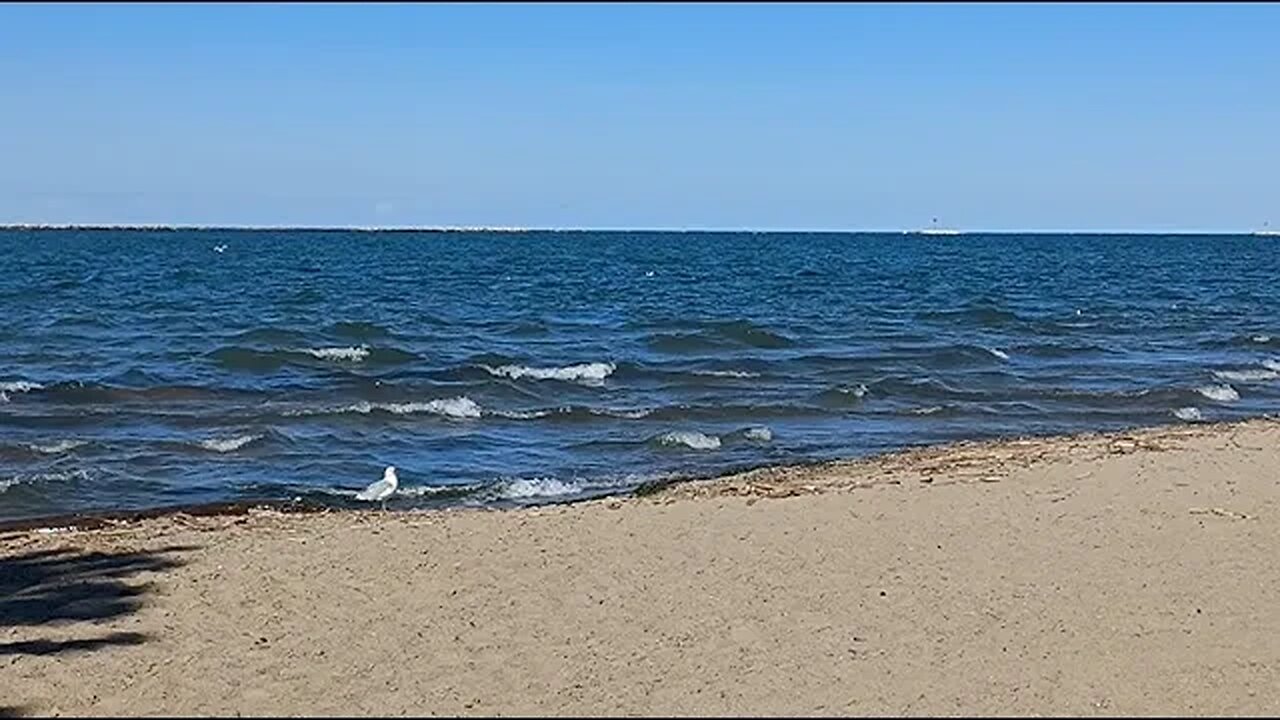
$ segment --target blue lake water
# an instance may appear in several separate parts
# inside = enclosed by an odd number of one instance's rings
[[[138,231],[0,230],[0,520],[88,510],[298,497],[343,507],[388,464],[398,466],[402,488],[389,507],[541,502],[630,490],[647,480],[713,474],[750,466],[845,457],[958,439],[1110,429],[1255,416],[1280,410],[1280,239],[1249,236],[1141,236],[566,232]]]

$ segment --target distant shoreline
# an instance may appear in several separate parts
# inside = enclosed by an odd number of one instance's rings
[[[927,229],[775,229],[729,228],[614,228],[475,226],[413,226],[195,225],[141,224],[69,224],[11,223],[0,225],[0,231],[44,232],[49,231],[78,231],[101,232],[109,231],[152,232],[356,232],[379,233],[561,233],[746,234],[771,235],[787,234],[816,235],[891,235],[951,237],[969,235],[1052,236],[1125,236],[1266,237],[1280,234],[1275,231],[1247,230],[1069,230],[961,230],[949,229],[942,231]]]

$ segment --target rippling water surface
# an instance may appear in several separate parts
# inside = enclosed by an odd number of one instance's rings
[[[1280,245],[1275,238],[1244,236],[858,235],[824,234],[316,232],[311,231],[0,231],[0,518],[199,502],[298,497],[344,506],[389,463],[400,468],[401,488],[391,507],[537,502],[632,489],[645,480],[714,473],[755,465],[843,457],[954,439],[1104,429],[1244,417],[1280,409]]]

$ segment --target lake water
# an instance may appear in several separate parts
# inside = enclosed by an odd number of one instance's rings
[[[633,489],[648,480],[714,474],[757,465],[846,457],[956,439],[1098,430],[1255,416],[1280,410],[1280,239],[1254,236],[963,235],[597,232],[116,231],[0,230],[0,520],[88,510],[299,497],[345,508],[388,464],[397,466],[402,486],[390,508],[556,501]]]

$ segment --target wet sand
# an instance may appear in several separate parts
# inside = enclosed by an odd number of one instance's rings
[[[641,497],[517,511],[281,513],[151,517],[53,533],[32,529],[0,533],[0,715],[319,714],[501,715],[1197,714],[1265,715],[1280,712],[1280,421],[1261,420],[1238,424],[1186,426],[1121,434],[960,445],[901,453],[862,461],[766,470],[663,489]]]

